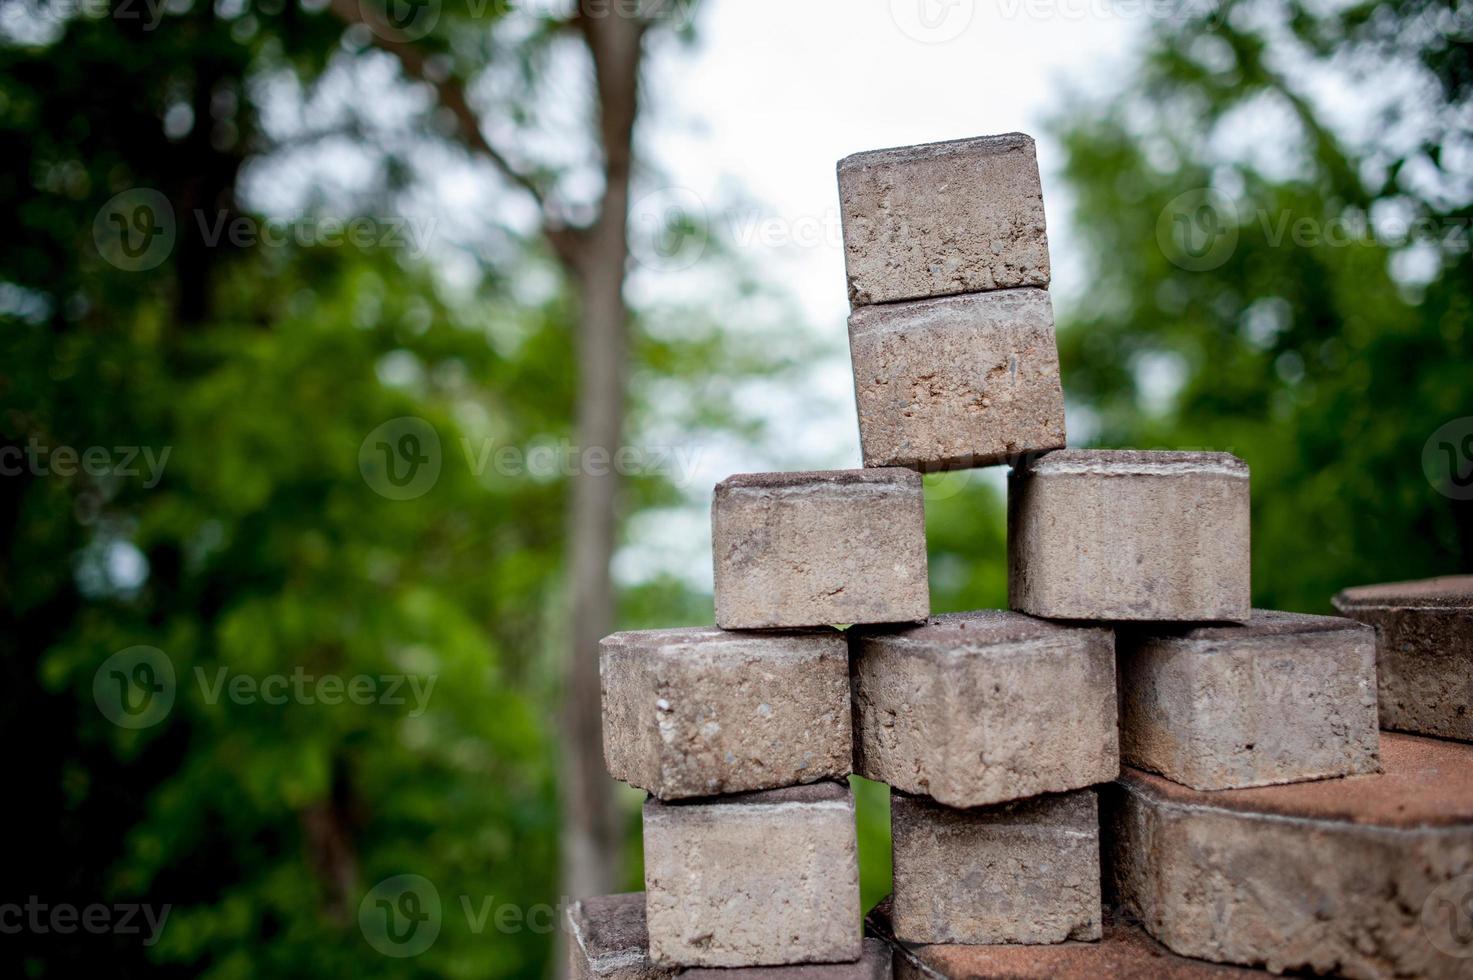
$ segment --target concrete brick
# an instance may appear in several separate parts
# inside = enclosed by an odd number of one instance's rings
[[[675,970],[655,966],[649,961],[646,925],[645,895],[640,893],[583,899],[575,903],[567,911],[565,927],[567,931],[571,980],[669,980],[675,976]]]
[[[716,623],[724,629],[790,628],[923,620],[930,610],[921,476],[904,468],[881,469],[736,475],[719,483],[715,491],[712,516]]]
[[[893,925],[896,938],[906,943],[1035,944],[1098,940],[1101,936],[1100,850],[1097,798],[1092,789],[970,810],[951,809],[926,798],[891,793],[894,884]]]
[[[1383,728],[1473,742],[1473,576],[1457,576],[1413,582],[1367,586],[1344,590],[1335,599],[1335,607],[1345,616],[1374,627],[1377,639],[1380,722]]]
[[[680,971],[680,980],[889,980],[892,976],[892,952],[883,941],[873,938],[864,938],[863,952],[859,961],[851,963],[817,964],[739,968],[735,969],[709,968],[695,968]]]
[[[1117,631],[1122,761],[1200,790],[1230,789],[1370,773],[1379,771],[1374,634],[1369,628],[1338,618],[1255,610],[1247,625],[1121,629]]]
[[[855,772],[908,793],[931,797],[949,806],[972,807],[1081,788],[1113,779],[1119,772],[1118,736],[1113,635],[1109,629],[1068,627],[1001,610],[937,616],[923,626],[907,629],[854,631],[850,642],[854,713]]]
[[[612,775],[664,800],[737,793],[847,777],[853,764],[847,642],[838,632],[733,633],[710,627],[618,633],[601,641],[600,652],[605,760]]]
[[[839,161],[838,174],[849,297],[854,306],[1018,287],[1048,287],[1050,274],[1045,217],[1034,141],[1024,134],[1010,134],[860,153]]]
[[[859,961],[862,952],[854,800],[847,784],[821,783],[807,786],[681,803],[646,802],[644,810],[644,854],[651,960],[660,965],[735,967]]]
[[[864,463],[867,467],[904,466],[926,471],[993,465],[1030,453],[1062,448],[1065,444],[1064,406],[1051,302],[1045,289],[1027,288],[858,308],[849,319],[849,334]]]
[[[645,893],[636,893],[583,900],[568,908],[567,921],[572,980],[713,980],[891,980],[892,955],[889,946],[880,939],[865,938],[861,960],[853,963],[724,969],[656,967],[649,961]]]
[[[1016,467],[1009,478],[1009,590],[1012,609],[1057,619],[1243,622],[1250,616],[1249,470],[1243,461],[1224,453],[1065,450]]]
[[[1383,774],[1259,788],[1199,792],[1132,768],[1105,794],[1109,876],[1122,904],[1154,936],[1178,954],[1211,960],[1358,978],[1473,978],[1473,937],[1466,935],[1466,918],[1450,923],[1444,913],[1460,915],[1473,892],[1473,746],[1388,733],[1382,739]]]
[[[1225,980],[1270,976],[1263,971],[1209,963],[1175,955],[1126,918],[1105,909],[1102,940],[1095,942],[1070,942],[1048,945],[963,945],[959,944],[905,945],[896,941],[890,923],[890,903],[888,899],[871,912],[866,921],[872,932],[896,944],[894,971],[896,980],[1114,980]]]

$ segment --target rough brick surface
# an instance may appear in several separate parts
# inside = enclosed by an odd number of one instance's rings
[[[1090,980],[1221,980],[1269,976],[1263,971],[1209,963],[1175,955],[1125,918],[1105,910],[1102,939],[1097,942],[1070,942],[1048,945],[963,945],[959,944],[909,945],[898,943],[890,923],[891,902],[887,899],[866,918],[871,931],[897,944],[894,967],[896,980]]]
[[[791,628],[923,620],[930,611],[921,477],[910,469],[890,468],[802,473],[745,474],[731,477],[716,486],[713,507],[713,550],[716,621],[724,629]]]
[[[710,627],[621,633],[603,639],[600,649],[605,762],[613,776],[665,800],[753,791],[847,777],[853,765],[847,643],[839,632],[732,633]]]
[[[568,909],[566,921],[572,980],[668,980],[675,975],[673,970],[654,966],[649,960],[644,893],[634,893],[586,899],[575,903]]]
[[[1117,631],[1122,761],[1200,790],[1230,789],[1376,772],[1379,768],[1374,635],[1369,628],[1338,618],[1255,610],[1249,624],[1169,629],[1150,627]]]
[[[861,153],[840,161],[838,173],[849,296],[854,306],[1018,287],[1047,287],[1050,276],[1045,217],[1034,140],[1017,133]]]
[[[926,471],[992,465],[1029,453],[1062,448],[1065,443],[1064,408],[1052,308],[1047,290],[1028,288],[860,308],[849,319],[849,334],[864,463],[869,467],[906,466]]]
[[[894,883],[893,924],[896,937],[906,943],[1037,944],[1095,940],[1101,937],[1100,851],[1097,799],[1092,789],[970,810],[951,809],[924,798],[891,793]]]
[[[1473,893],[1473,746],[1387,733],[1382,739],[1383,774],[1205,794],[1131,768],[1107,794],[1106,838],[1111,841],[1110,874],[1121,903],[1158,939],[1179,954],[1218,961],[1359,978],[1405,977],[1473,978],[1473,955],[1449,955],[1447,949],[1473,954],[1466,918],[1449,924],[1444,917]],[[1461,884],[1463,888],[1445,910],[1439,906]]]
[[[1206,453],[1069,450],[1051,453],[1012,470],[1009,483],[1009,604],[1019,611],[1057,619],[1242,622],[1249,617],[1250,566],[1249,471],[1245,463],[1228,453]]]
[[[1380,721],[1383,728],[1473,742],[1473,575],[1346,589],[1335,598],[1336,608],[1344,615],[1375,628],[1377,639]]]
[[[854,801],[847,784],[822,783],[808,786],[684,803],[647,802],[644,811],[644,854],[651,961],[663,965],[734,967],[857,961],[862,955]]]
[[[1113,636],[1109,629],[1065,627],[1003,610],[936,616],[925,625],[909,629],[856,631],[851,638],[851,672],[854,695],[855,772],[908,793],[929,796],[951,807],[972,807],[1081,788],[1113,779],[1119,770]]]
[[[645,893],[637,893],[589,899],[576,903],[568,909],[566,925],[569,941],[572,980],[673,980],[677,976],[684,980],[890,980],[892,961],[891,949],[881,939],[865,938],[861,960],[853,963],[724,969],[656,967],[649,961]]]

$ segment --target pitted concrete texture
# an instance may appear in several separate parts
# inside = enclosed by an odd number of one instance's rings
[[[1380,721],[1383,728],[1473,742],[1473,576],[1457,576],[1405,583],[1385,584],[1346,589],[1334,599],[1339,613],[1375,628],[1377,639]]]
[[[838,631],[735,633],[710,627],[618,633],[600,642],[604,751],[609,772],[615,777],[665,800],[745,792],[848,777],[853,763],[847,641]]]
[[[1249,618],[1250,566],[1249,470],[1243,461],[1224,453],[1065,450],[1022,464],[1009,474],[1009,604],[1018,611],[1058,619],[1139,621],[1242,622]]]
[[[1051,302],[1046,290],[1030,288],[858,308],[849,319],[849,334],[864,463],[868,467],[905,466],[927,471],[994,465],[1031,453],[1062,448],[1065,443],[1064,406]]]
[[[890,923],[889,899],[871,912],[867,920],[872,931],[897,945],[894,968],[896,980],[1118,980],[1220,980],[1269,976],[1262,971],[1210,963],[1173,954],[1125,917],[1105,911],[1102,940],[1095,942],[1070,942],[1048,945],[962,945],[958,944],[908,945],[896,942]]]
[[[668,980],[674,976],[674,971],[654,966],[649,960],[644,893],[634,893],[586,899],[576,902],[568,909],[566,921],[572,980]]]
[[[970,810],[951,809],[928,799],[891,793],[894,880],[893,925],[896,937],[904,943],[1035,944],[1098,940],[1102,934],[1098,802],[1092,789]]]
[[[1117,630],[1122,761],[1200,790],[1240,788],[1376,772],[1379,768],[1374,635],[1369,628],[1338,618],[1255,610],[1248,624],[1210,627],[1139,627]]]
[[[679,803],[646,802],[644,810],[644,856],[651,961],[661,965],[720,967],[770,966],[809,963],[853,963],[862,954],[854,801],[847,784],[820,783],[807,786]]]
[[[1131,768],[1106,795],[1105,834],[1111,845],[1107,862],[1118,898],[1152,935],[1179,954],[1217,961],[1359,978],[1418,977],[1473,978],[1473,935],[1469,935],[1465,904],[1473,898],[1473,746],[1387,733],[1382,742],[1383,774],[1252,789],[1199,792]]]
[[[1034,141],[1026,135],[1018,133],[859,153],[839,162],[838,174],[849,296],[853,306],[1019,287],[1048,287],[1050,274],[1045,215]]]
[[[723,629],[763,629],[919,621],[929,615],[929,590],[921,476],[906,468],[815,472],[746,474],[730,477],[716,486],[712,515],[716,622]]]
[[[863,942],[863,955],[857,963],[816,964],[728,969],[694,968],[679,972],[680,980],[889,980],[892,976],[892,954],[889,946],[879,939],[865,938]]]
[[[952,807],[972,807],[1081,788],[1113,779],[1119,771],[1113,632],[1109,629],[1062,626],[1003,610],[937,616],[923,626],[906,629],[852,631],[850,643],[856,773],[910,794],[928,796]]]

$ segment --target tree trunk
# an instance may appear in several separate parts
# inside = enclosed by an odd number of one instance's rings
[[[571,899],[608,894],[620,887],[622,822],[615,807],[614,784],[604,769],[597,642],[615,626],[615,607],[610,568],[616,536],[620,480],[612,465],[589,468],[580,464],[573,477],[570,521],[571,649],[567,656],[562,712],[562,894]],[[602,450],[611,461],[620,447],[625,407],[628,313],[624,296],[632,143],[644,21],[619,16],[583,17],[580,25],[594,62],[606,183],[598,221],[580,238],[569,268],[579,294],[578,378],[575,442],[586,461],[589,449]]]

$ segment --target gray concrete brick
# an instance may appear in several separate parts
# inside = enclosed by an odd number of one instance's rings
[[[1243,622],[1249,617],[1250,587],[1249,471],[1246,463],[1226,453],[1064,450],[1014,468],[1009,478],[1009,590],[1012,609],[1056,619]]]
[[[636,893],[588,899],[576,903],[568,909],[565,927],[568,934],[572,980],[716,980],[890,980],[892,961],[890,947],[879,939],[865,938],[861,957],[858,962],[727,969],[657,967],[649,961],[645,893]]]
[[[925,625],[907,629],[855,631],[850,641],[854,713],[855,772],[908,793],[929,796],[951,807],[973,807],[1076,789],[1113,779],[1119,772],[1117,711],[1113,635],[1109,629],[1066,627],[1003,610],[936,616]]]
[[[807,786],[679,803],[647,802],[644,809],[644,857],[651,960],[659,965],[737,967],[858,961],[862,954],[854,801],[847,784],[821,783]]]
[[[1110,874],[1121,903],[1154,936],[1178,954],[1216,961],[1355,978],[1417,977],[1438,979],[1473,977],[1473,941],[1464,914],[1473,896],[1473,747],[1460,743],[1388,733],[1382,739],[1383,774],[1268,787],[1202,792],[1132,768],[1104,795]]]
[[[1065,446],[1064,405],[1051,301],[1046,290],[1027,288],[858,308],[849,319],[849,337],[865,466],[905,466],[927,471],[994,465],[1028,454]]]
[[[615,777],[665,800],[745,792],[848,777],[853,764],[847,642],[835,631],[736,633],[710,627],[618,633],[600,642],[604,751],[609,771]]]
[[[1335,607],[1344,615],[1375,628],[1377,640],[1380,722],[1383,728],[1473,742],[1473,575],[1344,589],[1335,599]]]
[[[1101,940],[1093,942],[1069,942],[1046,945],[901,944],[895,938],[890,922],[891,901],[887,899],[868,914],[867,923],[872,932],[897,944],[893,973],[897,980],[1103,980],[1231,980],[1270,976],[1266,972],[1204,962],[1173,954],[1126,917],[1105,909]]]
[[[1092,789],[970,810],[951,809],[928,799],[891,793],[894,872],[893,925],[896,938],[906,943],[1035,944],[1098,940],[1101,936],[1100,850],[1097,799]]]
[[[854,306],[1018,287],[1048,287],[1050,275],[1045,216],[1034,141],[1024,134],[1010,134],[859,153],[839,161],[838,174],[849,296]]]
[[[1374,634],[1369,628],[1338,618],[1255,610],[1247,625],[1122,629],[1117,632],[1122,761],[1200,790],[1230,789],[1370,773],[1379,771]]]
[[[646,924],[645,895],[640,893],[583,899],[568,908],[565,922],[572,980],[669,980],[675,976],[675,970],[655,966],[649,960]]]
[[[724,629],[791,628],[923,620],[930,612],[921,476],[902,468],[797,473],[742,474],[728,478],[716,486],[712,515],[716,623]]]

